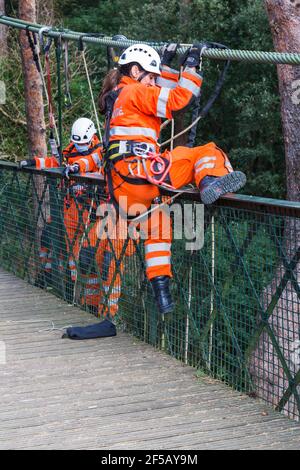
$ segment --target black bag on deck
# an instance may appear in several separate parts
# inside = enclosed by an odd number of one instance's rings
[[[105,319],[104,321],[84,327],[69,327],[63,335],[62,338],[66,338],[78,340],[91,339],[97,338],[106,337],[116,336],[117,333],[115,325],[109,320]]]

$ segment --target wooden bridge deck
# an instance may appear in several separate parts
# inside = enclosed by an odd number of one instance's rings
[[[0,346],[6,345],[6,363],[0,364],[0,449],[179,449],[300,449],[300,425],[287,419],[260,402],[243,395],[210,378],[196,379],[194,369],[188,367],[123,333],[119,333],[117,337],[85,341],[61,340],[61,331],[49,331],[53,322],[57,328],[72,324],[87,324],[95,321],[91,316],[68,305],[46,292],[31,286],[0,269]]]

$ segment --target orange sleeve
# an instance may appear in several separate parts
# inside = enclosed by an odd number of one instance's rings
[[[36,168],[39,169],[44,169],[55,168],[60,167],[56,158],[52,156],[50,157],[46,156],[48,157],[42,158],[44,157],[34,157],[36,164]]]
[[[179,72],[165,65],[162,66],[161,76],[158,77],[156,81],[157,86],[169,88],[175,88],[179,79]]]
[[[72,163],[77,163],[79,166],[81,174],[82,173],[91,172],[95,172],[99,171],[102,167],[102,155],[99,149],[98,148],[96,152],[95,150],[92,154],[85,156],[81,157],[77,157]]]
[[[135,87],[134,92],[131,98],[136,107],[145,114],[150,114],[162,118],[172,118],[172,113],[185,108],[189,104],[193,97],[198,97],[200,93],[202,82],[202,76],[191,69],[186,68],[177,83],[175,88],[171,88],[155,86],[154,87],[140,86]]]

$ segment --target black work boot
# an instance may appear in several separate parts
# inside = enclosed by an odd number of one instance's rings
[[[199,186],[200,191],[201,201],[205,204],[212,204],[223,195],[230,192],[235,192],[242,188],[246,183],[246,175],[242,172],[238,171],[234,171],[222,177],[214,177],[208,176],[204,177]]]
[[[164,314],[172,313],[174,306],[173,300],[169,288],[169,283],[170,277],[165,275],[163,276],[158,276],[150,280],[154,292],[154,296],[159,310],[159,313],[163,315]]]

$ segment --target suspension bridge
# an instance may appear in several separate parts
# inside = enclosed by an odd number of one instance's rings
[[[69,190],[58,170],[19,169],[16,164],[0,161],[0,342],[1,405],[0,448],[165,449],[240,449],[253,448],[299,449],[300,377],[298,350],[299,332],[299,231],[300,203],[236,195],[227,195],[212,206],[205,208],[203,249],[190,253],[185,251],[183,239],[173,242],[173,295],[177,305],[173,316],[165,321],[159,318],[145,274],[143,243],[136,243],[128,253],[129,240],[116,250],[113,241],[107,240],[113,254],[115,272],[104,286],[102,272],[95,265],[93,274],[103,293],[104,308],[110,313],[112,294],[118,278],[121,286],[116,323],[118,332],[117,337],[85,341],[62,339],[62,332],[68,325],[86,325],[96,322],[85,295],[86,273],[81,272],[76,255],[76,246],[68,239],[63,210]],[[254,51],[207,50],[203,53],[210,59],[300,64],[299,54],[262,53]],[[88,188],[77,208],[79,216],[75,232],[80,233],[85,210],[90,207],[90,200],[103,192],[103,180],[96,175],[74,175],[75,182]],[[44,31],[45,36],[112,46],[125,46],[132,43],[51,28]],[[1,16],[0,23],[37,34],[43,27]],[[51,230],[46,252],[49,267],[42,263],[41,240],[45,226]],[[186,204],[194,206],[199,202],[195,194],[183,193],[176,199],[183,210]],[[70,274],[70,256],[78,273],[75,286]]]

